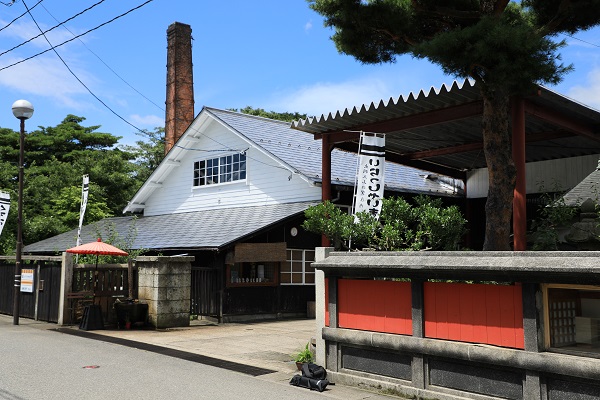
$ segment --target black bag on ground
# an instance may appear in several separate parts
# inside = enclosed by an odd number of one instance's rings
[[[301,376],[297,374],[293,376],[289,383],[290,385],[302,387],[307,388],[311,390],[316,390],[320,392],[324,391],[329,383],[328,379],[315,379]]]
[[[320,380],[321,379],[325,379],[327,375],[325,368],[319,365],[311,363],[304,363],[301,370],[303,378],[304,377]]]

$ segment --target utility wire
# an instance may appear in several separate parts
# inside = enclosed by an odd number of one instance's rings
[[[563,35],[579,41],[595,47],[600,47],[600,45],[586,41],[568,34],[564,33],[563,34]]]
[[[116,116],[123,121],[138,131],[143,132],[141,129],[134,125],[130,122],[117,113],[89,89],[85,84],[72,70],[60,55],[42,30],[30,11],[26,4],[24,0],[23,3],[26,8],[28,13],[32,19],[35,24],[38,28],[51,48],[67,69],[77,80],[91,95]]]
[[[100,28],[140,8],[153,1],[154,0],[147,0],[147,1],[131,9],[126,12],[115,17],[110,20],[103,23],[91,29],[59,44],[54,46],[51,48],[38,53],[34,55],[14,63],[4,67],[0,69],[0,71],[4,70],[24,62],[46,53],[53,50],[58,47],[62,46],[76,39]]]
[[[27,11],[26,11],[11,21],[5,26],[1,28],[0,27],[0,32],[5,29],[7,28],[13,23],[27,14]],[[40,0],[30,9],[32,10],[44,0]],[[13,4],[14,2],[14,0],[13,1],[9,6]]]
[[[115,71],[98,55],[93,51],[80,39],[78,39],[83,46],[91,53],[103,64],[116,76],[128,86],[137,93],[149,102],[164,112],[165,109],[158,105],[150,99],[140,92],[130,84]],[[49,11],[43,4],[42,7],[56,22],[59,22]],[[68,29],[66,25],[63,25],[63,28],[67,30],[71,35],[75,36],[75,34]]]
[[[41,33],[31,38],[26,41],[19,44],[1,53],[0,52],[0,56],[4,55],[30,42],[43,35],[44,36],[49,32],[55,29],[65,23],[81,15],[95,7],[106,0],[100,0],[100,1],[87,8],[64,21],[56,25],[45,31],[42,31],[40,27],[36,24]],[[29,8],[23,3],[28,11],[30,15]]]

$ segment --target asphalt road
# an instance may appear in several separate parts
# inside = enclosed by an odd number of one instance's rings
[[[342,387],[331,386],[326,392],[320,393],[288,385],[289,377],[276,377],[269,375],[255,376],[125,346],[66,334],[25,324],[13,326],[11,318],[0,318],[0,399],[15,400],[54,399],[217,399],[299,399],[348,398]],[[379,399],[383,397],[364,392],[364,399]]]

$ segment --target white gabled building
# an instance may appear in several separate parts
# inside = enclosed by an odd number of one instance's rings
[[[274,205],[310,201],[319,201],[321,197],[321,142],[313,140],[312,135],[290,129],[290,123],[228,111],[205,107],[168,153],[163,161],[129,203],[124,212],[142,213],[149,216],[228,208]],[[388,163],[386,170],[386,189],[393,192],[424,193],[445,196],[457,196],[461,189],[461,184],[456,181],[454,186],[432,181],[425,172],[395,164]],[[350,188],[354,186],[356,170],[356,155],[337,149],[333,151],[332,180],[336,186]]]
[[[289,123],[205,106],[167,153],[164,159],[127,205],[124,217],[109,218],[82,228],[82,242],[94,241],[98,232],[115,231],[122,238],[129,238],[131,249],[144,249],[150,254],[187,254],[196,256],[194,267],[198,274],[197,287],[192,288],[192,312],[228,319],[260,315],[268,317],[306,313],[306,302],[314,299],[314,270],[309,266],[314,257],[314,248],[320,245],[320,237],[301,229],[305,209],[321,202],[321,142],[314,140],[312,135],[292,129]],[[464,195],[459,181],[431,179],[431,175],[414,168],[386,163],[386,193],[398,195],[428,194],[459,199]],[[357,162],[356,154],[337,149],[332,152],[332,181],[336,202],[343,206],[351,206]],[[63,251],[74,245],[75,230],[25,247],[25,252],[32,254],[45,254]],[[201,299],[211,298],[210,306],[202,303]]]

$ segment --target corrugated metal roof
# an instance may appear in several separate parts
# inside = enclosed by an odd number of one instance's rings
[[[112,232],[116,232],[120,240],[132,243],[130,249],[146,249],[158,251],[164,250],[209,249],[220,248],[266,228],[280,221],[301,213],[316,202],[300,202],[285,204],[199,211],[195,212],[143,217],[130,216],[105,219],[93,224],[82,227],[82,243],[96,241],[99,232],[105,238]],[[76,245],[77,229],[62,234],[24,247],[24,253],[59,253]]]
[[[411,165],[432,171],[446,171],[455,177],[459,172],[486,167],[482,146],[481,114],[483,109],[482,97],[476,84],[467,80],[462,83],[455,82],[449,87],[445,85],[405,97],[354,108],[293,122],[291,127],[320,137],[325,134],[338,134],[348,131],[362,130],[386,133],[386,148],[388,159],[407,165]],[[526,97],[526,161],[530,162],[600,153],[600,112],[538,85],[538,92]],[[339,147],[355,149],[347,143],[339,143]]]

